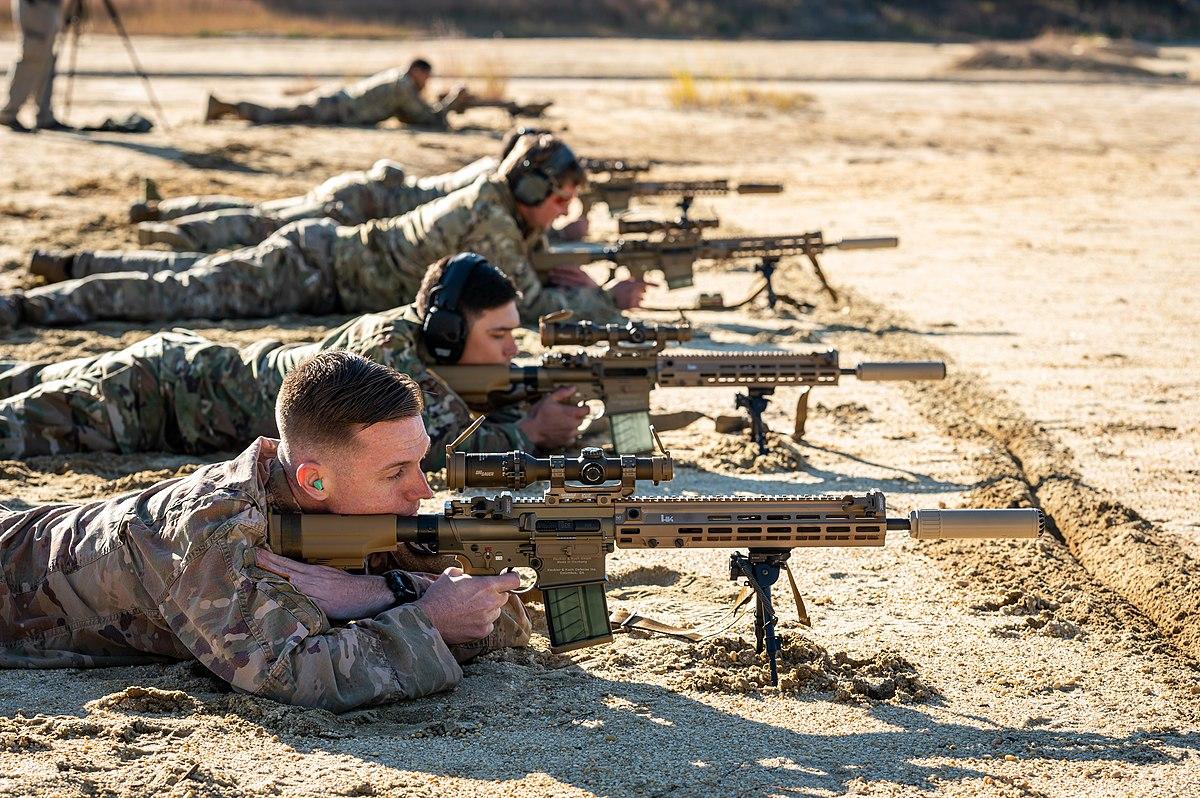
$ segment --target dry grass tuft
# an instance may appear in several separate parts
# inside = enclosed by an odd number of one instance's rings
[[[816,102],[816,97],[806,92],[749,85],[744,81],[734,81],[731,77],[697,78],[692,72],[682,70],[674,72],[667,94],[671,106],[678,109],[735,109],[747,111],[760,111],[769,110],[782,113],[794,113],[812,110]]]

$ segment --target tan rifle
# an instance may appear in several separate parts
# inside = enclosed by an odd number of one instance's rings
[[[580,163],[588,174],[588,184],[579,194],[585,215],[595,204],[603,203],[611,215],[617,216],[628,211],[633,198],[662,197],[676,197],[685,210],[697,196],[713,196],[781,193],[785,189],[781,183],[733,182],[725,179],[687,180],[644,180],[639,178],[653,166],[650,162],[621,159],[580,158]]]
[[[532,255],[533,268],[546,280],[557,267],[578,267],[597,262],[611,262],[614,270],[624,266],[633,278],[642,279],[651,270],[660,270],[669,289],[688,287],[694,283],[693,264],[702,260],[757,259],[757,268],[765,281],[769,305],[774,306],[774,292],[771,280],[780,259],[789,256],[804,256],[808,258],[823,289],[836,303],[840,298],[824,275],[818,256],[831,249],[843,250],[893,248],[899,245],[896,237],[857,238],[826,242],[821,232],[809,232],[796,235],[706,238],[701,234],[706,224],[689,221],[687,225],[663,224],[658,238],[636,239],[623,238],[612,242],[586,242],[556,243]]]
[[[451,489],[502,488],[501,494],[448,500],[442,513],[411,516],[271,515],[268,542],[274,552],[294,559],[351,569],[362,569],[367,555],[410,544],[457,557],[471,574],[498,574],[513,568],[531,569],[544,606],[551,651],[562,652],[613,640],[605,593],[606,557],[616,549],[745,549],[730,555],[730,579],[744,579],[754,595],[757,649],[768,654],[772,683],[777,683],[777,618],[770,594],[794,549],[817,547],[876,547],[884,545],[887,532],[907,530],[913,539],[1037,538],[1046,522],[1039,510],[918,510],[905,517],[888,517],[881,492],[841,496],[650,497],[634,495],[638,480],[659,483],[673,478],[671,455],[609,457],[592,447],[574,459],[558,456],[542,459],[517,451],[501,454],[465,454],[453,450],[478,427],[479,421],[447,448],[447,479]],[[542,481],[550,483],[540,498],[516,497],[511,493]],[[789,572],[800,613],[803,604]]]
[[[478,108],[495,108],[504,110],[514,117],[540,117],[554,102],[549,101],[526,103],[519,103],[511,100],[495,99],[485,99],[469,95],[465,102],[463,110]]]
[[[630,322],[625,325],[595,325],[588,322],[568,322],[561,312],[541,319],[541,338],[544,346],[607,344],[595,351],[547,352],[536,365],[438,365],[432,370],[476,411],[538,399],[564,387],[575,387],[577,400],[603,402],[615,449],[621,453],[646,453],[654,448],[650,433],[650,392],[657,387],[739,387],[747,390],[736,398],[736,407],[748,411],[751,438],[766,452],[766,426],[762,417],[775,388],[833,386],[847,375],[866,381],[944,380],[946,365],[937,361],[861,363],[851,368],[841,366],[837,350],[803,353],[746,351],[680,354],[663,351],[667,343],[691,340],[691,326]],[[794,436],[801,437],[806,422],[809,391],[805,391],[797,402]]]

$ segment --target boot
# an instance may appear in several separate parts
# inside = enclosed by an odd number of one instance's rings
[[[146,177],[142,179],[142,201],[148,203],[152,201],[156,202],[161,201],[162,197],[159,191],[155,179]]]
[[[187,252],[197,251],[197,247],[185,233],[177,226],[169,223],[143,222],[138,225],[138,240],[140,245],[146,246],[156,244],[165,244],[175,250]]]
[[[48,250],[34,249],[31,255],[29,269],[31,273],[42,278],[47,283],[56,283],[72,279],[73,253],[65,250]]]
[[[221,101],[211,94],[208,94],[206,102],[206,108],[203,121],[207,123],[213,121],[220,119],[226,116],[236,116],[236,108],[231,104]]]
[[[130,223],[153,222],[159,221],[160,217],[157,200],[146,200],[146,201],[134,203],[130,206],[129,213]]]
[[[24,296],[23,292],[18,290],[0,292],[0,331],[8,331],[20,325],[22,318],[22,311]]]

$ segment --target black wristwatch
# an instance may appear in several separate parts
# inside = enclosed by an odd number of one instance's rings
[[[421,596],[415,578],[408,572],[398,569],[386,572],[382,575],[388,587],[395,597],[395,606],[399,606],[416,601]]]

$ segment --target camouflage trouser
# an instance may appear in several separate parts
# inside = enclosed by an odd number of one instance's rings
[[[158,219],[162,221],[167,221],[186,216],[220,210],[233,209],[251,209],[257,204],[252,201],[227,195],[193,195],[161,200],[156,203]]]
[[[157,250],[107,250],[94,251],[82,250],[75,253],[71,268],[71,277],[79,279],[93,275],[120,272],[138,272],[146,274],[154,274],[162,272],[180,272],[194,267],[206,254],[202,252],[165,252]]]
[[[359,224],[361,220],[346,213],[341,203],[324,203],[308,202],[302,196],[290,206],[275,203],[248,208],[231,208],[177,217],[169,225],[171,236],[160,241],[155,238],[154,231],[163,229],[163,223],[141,224],[145,243],[164,243],[180,248],[178,242],[186,242],[184,249],[194,253],[209,253],[258,245],[279,229],[293,221],[330,218],[343,225]]]
[[[54,364],[25,364],[0,374],[0,390],[21,391],[0,400],[0,457],[8,459],[80,451],[118,452],[163,451],[198,453],[236,449],[260,435],[274,433],[273,412],[276,387],[261,380],[235,347],[216,344],[188,331],[159,333],[121,351]]]
[[[306,98],[305,101],[289,106],[265,106],[248,102],[238,102],[234,106],[238,117],[255,124],[351,124],[343,112],[343,101],[339,95]]]
[[[337,236],[337,224],[325,219],[289,224],[258,246],[204,257],[184,272],[161,271],[157,273],[103,273],[26,291],[21,310],[26,322],[48,326],[60,326],[100,320],[158,321],[191,318],[221,319],[270,317],[286,313],[326,314],[340,307],[333,272],[333,244]]]

